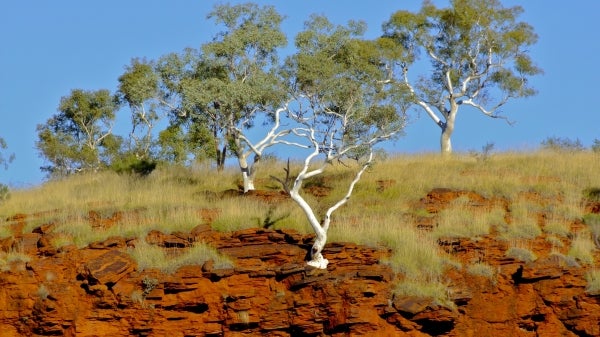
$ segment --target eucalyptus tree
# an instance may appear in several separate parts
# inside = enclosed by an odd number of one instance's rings
[[[451,137],[454,131],[457,114],[461,106],[470,106],[488,117],[509,120],[500,113],[500,108],[512,99],[534,95],[536,91],[527,83],[530,77],[541,73],[541,69],[536,66],[529,55],[529,48],[538,41],[532,25],[517,20],[523,9],[519,6],[506,8],[497,0],[451,0],[449,8],[438,8],[429,0],[423,2],[422,8],[416,13],[400,10],[393,14],[388,22],[384,23],[384,36],[395,39],[404,49],[411,52],[411,58],[407,61],[413,61],[422,56],[431,62],[430,76],[420,76],[416,81],[408,75],[411,62],[403,63],[401,69],[397,74],[398,81],[412,92],[414,101],[422,109],[441,130],[441,153],[452,153]]]
[[[126,71],[118,79],[119,85],[117,94],[121,103],[127,104],[131,112],[131,131],[129,135],[129,147],[128,152],[132,154],[137,160],[146,160],[151,159],[153,148],[155,144],[153,133],[153,129],[159,121],[161,116],[160,111],[161,103],[159,99],[159,78],[152,63],[141,59],[133,59],[130,65],[126,67]]]
[[[7,148],[7,144],[5,140],[1,137],[0,138],[0,166],[4,166],[5,170],[6,169],[8,168],[8,164],[13,161],[15,157],[14,154],[9,154],[11,155],[5,156],[2,152],[2,150],[6,150]],[[4,183],[0,183],[0,203],[4,201],[9,198],[10,195],[8,186],[3,184]]]
[[[38,136],[36,146],[42,156],[49,164],[41,168],[52,177],[59,177],[80,172],[96,171],[107,166],[111,159],[120,148],[121,139],[112,134],[116,112],[119,108],[117,100],[108,90],[87,91],[79,89],[73,89],[70,95],[61,98],[57,114],[53,115],[46,123],[37,126]]]
[[[14,160],[14,154],[11,154],[6,157],[2,154],[1,150],[6,150],[7,148],[7,144],[5,140],[1,137],[0,138],[0,165],[3,165],[6,169],[8,166],[8,164]]]
[[[227,155],[231,152],[237,160],[244,180],[244,192],[253,189],[253,166],[248,165],[248,157],[254,153],[254,163],[258,162],[265,148],[284,141],[283,136],[290,132],[286,130],[280,130],[280,115],[285,109],[287,101],[282,79],[279,75],[278,48],[285,46],[287,42],[285,34],[279,29],[282,18],[271,6],[259,7],[255,4],[219,5],[207,16],[223,29],[211,41],[201,46],[201,51],[187,50],[183,55],[169,55],[160,62],[159,67],[169,98],[177,98],[178,102],[174,106],[175,123],[182,123],[181,118],[191,123],[195,137],[212,147],[218,170],[223,169]],[[259,132],[258,141],[252,141],[247,132],[258,123],[266,123],[265,133]]]
[[[317,268],[326,269],[328,262],[321,253],[326,243],[332,213],[348,202],[356,184],[372,162],[374,147],[380,142],[394,138],[400,134],[405,124],[404,112],[407,107],[408,92],[401,87],[385,81],[388,69],[398,62],[397,55],[390,54],[384,39],[372,41],[362,39],[366,27],[363,23],[350,21],[347,26],[335,26],[322,16],[313,16],[306,24],[306,29],[296,36],[297,53],[288,58],[286,72],[296,101],[289,108],[288,115],[296,124],[292,134],[309,150],[303,150],[305,154],[304,164],[289,186],[285,186],[291,197],[302,209],[317,236],[311,251],[311,259],[308,264]],[[313,208],[302,195],[301,190],[304,181],[321,174],[332,164],[339,161],[354,163],[355,174],[342,198],[327,209],[322,219],[318,219]]]

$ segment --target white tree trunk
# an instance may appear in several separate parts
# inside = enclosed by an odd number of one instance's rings
[[[441,133],[440,141],[441,151],[442,155],[447,155],[452,153],[451,134],[446,128],[444,128]]]
[[[447,117],[446,122],[441,125],[441,135],[440,139],[441,151],[442,155],[447,155],[452,154],[453,149],[452,148],[451,138],[454,130],[455,125],[455,121],[458,109],[458,105],[452,102],[451,105],[451,110]]]
[[[311,260],[306,263],[313,267],[321,269],[326,269],[329,261],[322,256],[322,251],[327,241],[327,232],[320,224],[311,207],[310,206],[299,193],[297,188],[295,188],[290,191],[290,196],[301,208],[305,213],[310,224],[316,234],[316,238],[311,251]]]
[[[244,171],[242,172],[243,182],[243,187],[244,193],[247,193],[248,191],[255,190],[254,181],[252,175],[247,172],[249,171]]]
[[[248,167],[248,165],[247,160],[245,155],[238,154],[238,161],[240,169],[242,174],[243,182],[243,189],[244,193],[246,193],[251,190],[255,190],[254,183],[254,176],[252,172],[254,170]]]

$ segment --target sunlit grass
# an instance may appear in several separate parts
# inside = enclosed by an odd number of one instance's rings
[[[233,267],[233,261],[225,256],[218,253],[216,249],[204,243],[196,243],[190,248],[178,255],[169,254],[166,250],[160,247],[146,243],[142,240],[136,244],[134,248],[130,248],[128,252],[137,263],[137,267],[140,272],[146,269],[156,269],[169,274],[176,272],[181,267],[187,265],[202,265],[211,259],[214,263],[214,269],[230,268]]]
[[[482,262],[478,262],[467,266],[467,272],[472,275],[481,276],[491,279],[494,278],[496,270],[494,267],[488,264]]]
[[[497,153],[483,161],[462,153],[446,158],[433,154],[399,155],[378,161],[363,175],[348,203],[333,214],[328,242],[341,241],[389,247],[393,252],[385,262],[408,281],[424,284],[428,282],[439,283],[445,270],[455,262],[439,248],[436,239],[444,236],[474,238],[494,233],[504,240],[526,242],[542,235],[558,249],[565,241],[565,249],[582,263],[590,263],[594,250],[592,238],[600,236],[600,222],[594,215],[584,214],[583,196],[600,181],[600,170],[595,170],[599,157],[591,153],[560,154],[549,152],[529,153]],[[114,236],[143,239],[151,229],[166,233],[187,232],[205,221],[200,214],[202,209],[215,209],[219,211],[212,224],[215,230],[226,231],[255,227],[295,229],[302,233],[312,233],[304,214],[294,202],[287,201],[270,204],[252,197],[222,195],[223,191],[236,190],[240,181],[238,169],[232,168],[218,173],[206,165],[197,165],[192,168],[174,167],[160,167],[147,177],[143,178],[104,172],[93,175],[80,175],[57,181],[50,181],[34,188],[11,191],[11,198],[0,204],[0,238],[11,236],[9,217],[19,213],[27,214],[25,233],[45,224],[55,224],[52,244],[58,248],[72,243],[79,247]],[[319,217],[345,194],[355,168],[354,163],[349,161],[343,164],[334,163],[323,176],[307,181],[307,186],[323,187],[329,194],[324,197],[314,197],[306,190],[302,192]],[[431,190],[439,187],[465,191],[473,191],[485,197],[506,200],[508,212],[501,206],[481,210],[463,197],[454,201],[436,214],[428,212],[417,204]],[[280,188],[270,175],[283,177],[286,164],[280,161],[270,161],[262,164],[256,183],[257,188],[271,190]],[[121,211],[121,216],[108,227],[93,227],[89,211],[97,212],[104,220]],[[582,218],[592,236],[571,233],[570,224]],[[528,244],[514,245],[510,255],[523,260],[533,260],[523,250],[529,250]],[[414,218],[425,217],[434,221],[434,227],[431,231],[417,230]],[[291,162],[291,173],[298,172],[300,163]],[[384,188],[379,188],[378,181],[390,183]],[[530,195],[538,195],[539,199],[529,199]]]
[[[0,251],[0,271],[5,271],[10,270],[12,264],[18,262],[26,263],[30,261],[31,257],[17,249],[12,249],[7,252]]]
[[[594,259],[593,252],[595,249],[595,245],[591,238],[589,233],[578,233],[572,241],[567,255],[574,258],[579,262],[586,265],[594,265]]]
[[[510,247],[506,252],[506,256],[510,258],[513,258],[519,261],[527,262],[531,262],[536,260],[538,258],[535,253],[531,251],[532,250],[522,247]]]
[[[3,238],[11,237],[13,234],[12,229],[7,225],[1,222],[0,223],[0,239],[5,239]]]
[[[399,296],[428,298],[432,300],[433,304],[453,309],[455,305],[450,299],[449,289],[448,285],[438,280],[432,280],[426,281],[419,279],[409,279],[398,282],[393,290],[394,295]]]
[[[594,269],[589,271],[585,274],[585,278],[587,282],[586,291],[588,293],[594,295],[600,294],[600,269]]]
[[[453,201],[453,202],[439,213],[437,225],[431,234],[436,238],[446,237],[461,238],[474,238],[490,234],[492,228],[504,227],[506,224],[504,218],[506,212],[501,208],[497,206],[490,209],[476,209],[471,205],[468,197],[461,197]]]

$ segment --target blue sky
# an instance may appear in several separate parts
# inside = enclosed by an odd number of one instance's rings
[[[0,4],[0,135],[10,146],[6,153],[14,153],[17,157],[7,170],[0,168],[0,182],[15,187],[29,187],[44,181],[44,175],[39,169],[43,162],[34,146],[37,137],[36,125],[43,123],[55,113],[61,97],[69,94],[71,89],[116,89],[118,78],[134,56],[154,59],[171,52],[179,52],[188,47],[197,47],[211,39],[217,28],[204,18],[218,1],[113,0],[97,1],[63,0],[54,1],[36,0],[7,0]],[[501,120],[487,118],[473,111],[460,111],[452,144],[456,151],[480,150],[486,143],[494,143],[496,150],[532,150],[539,146],[540,142],[551,136],[581,140],[585,146],[590,146],[594,139],[600,139],[600,108],[596,101],[600,85],[599,79],[600,41],[596,34],[600,0],[558,1],[532,0],[528,1],[503,0],[504,7],[520,5],[526,10],[520,19],[532,25],[539,36],[539,41],[530,52],[537,65],[544,69],[545,74],[534,78],[532,82],[539,92],[538,96],[510,102],[502,112],[517,124],[510,126]],[[382,24],[398,9],[419,10],[422,1],[379,0],[375,1],[321,0],[285,1],[263,0],[255,3],[274,5],[279,12],[287,17],[282,26],[291,42],[311,13],[323,14],[336,23],[345,23],[351,19],[365,20],[369,26],[368,37],[379,36]],[[439,150],[439,130],[424,113],[406,128],[406,135],[387,149],[397,152],[435,152]],[[437,6],[446,6],[447,1],[437,0]],[[233,4],[246,1],[228,1]]]

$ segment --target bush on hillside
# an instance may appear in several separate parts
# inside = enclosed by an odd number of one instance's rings
[[[541,142],[542,148],[548,150],[566,152],[576,152],[585,150],[585,148],[579,139],[573,140],[568,138],[552,137],[548,137],[547,139]]]
[[[0,203],[1,203],[9,199],[10,197],[10,192],[8,186],[3,184],[0,184]]]
[[[150,174],[157,167],[157,162],[153,160],[144,158],[137,158],[135,155],[131,154],[129,155],[125,155],[120,158],[114,160],[111,164],[110,168],[114,171],[118,173],[122,173],[133,174],[141,176],[146,176]]]

